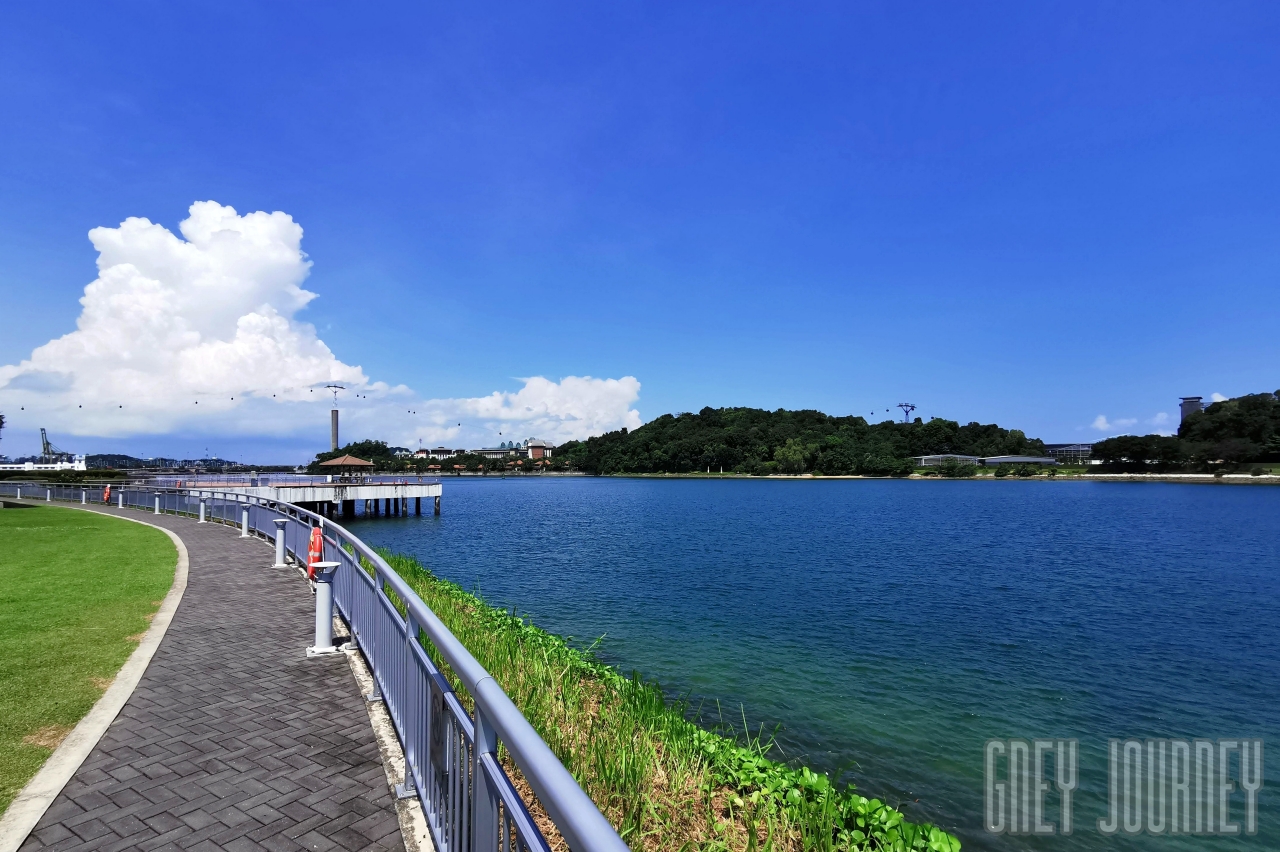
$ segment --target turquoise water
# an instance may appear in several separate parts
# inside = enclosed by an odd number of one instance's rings
[[[442,516],[356,519],[348,526],[368,542],[415,554],[436,572],[584,643],[601,636],[604,657],[704,703],[714,717],[716,699],[725,717],[776,726],[783,756],[836,772],[909,813],[957,832],[967,849],[1280,849],[1280,810],[1273,793],[1280,758],[1272,758],[1260,798],[1259,835],[1241,838],[1102,837],[1094,822],[1105,814],[1105,750],[1108,737],[1280,737],[1280,488],[1072,482],[668,480],[549,478],[446,480]],[[983,743],[990,737],[1079,737],[1081,767],[1073,836],[1031,839],[988,835],[982,829]]]

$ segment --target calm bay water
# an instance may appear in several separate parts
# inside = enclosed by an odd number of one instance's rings
[[[357,519],[348,526],[366,541],[418,556],[430,569],[585,645],[599,636],[604,658],[714,708],[718,698],[725,717],[776,726],[783,755],[844,774],[862,790],[958,833],[967,849],[1280,849],[1280,802],[1272,789],[1280,778],[1280,756],[1272,756],[1260,797],[1259,835],[1232,839],[1101,836],[1094,823],[1105,811],[1107,737],[1258,737],[1280,744],[1280,488],[1071,482],[659,480],[546,477],[538,479],[448,479],[441,516]],[[983,743],[990,737],[1079,737],[1082,752],[1074,836],[1029,839],[991,836],[982,831]]]

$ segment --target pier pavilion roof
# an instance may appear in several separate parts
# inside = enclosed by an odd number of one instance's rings
[[[343,455],[343,456],[320,463],[320,466],[345,467],[374,467],[373,462],[364,460],[350,455]]]

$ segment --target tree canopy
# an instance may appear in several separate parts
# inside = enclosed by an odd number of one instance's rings
[[[1118,466],[1170,466],[1182,464],[1201,465],[1222,462],[1233,464],[1280,461],[1280,391],[1273,393],[1252,394],[1212,403],[1202,411],[1191,414],[1182,422],[1176,436],[1147,435],[1143,436],[1123,435],[1101,441],[1093,445],[1093,458]]]
[[[982,456],[1009,454],[1044,454],[1043,442],[1027,438],[1021,431],[973,422],[965,425],[939,418],[904,423],[890,420],[874,424],[859,416],[835,417],[813,410],[796,411],[706,407],[697,413],[666,414],[633,431],[623,429],[583,441],[567,443],[556,450],[557,459],[576,469],[595,474],[626,473],[681,473],[708,470],[754,474],[814,472],[824,474],[900,475],[912,471],[912,456],[942,453]]]
[[[1220,459],[1230,462],[1264,461],[1280,459],[1280,391],[1243,396],[1213,403],[1204,410],[1191,415],[1179,426],[1178,435],[1188,459],[1198,461]]]

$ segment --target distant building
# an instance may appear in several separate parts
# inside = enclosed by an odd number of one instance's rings
[[[1046,454],[1061,464],[1080,465],[1092,463],[1092,443],[1075,443],[1073,444],[1045,444]]]
[[[949,459],[962,464],[978,464],[980,460],[979,457],[965,455],[951,454],[936,454],[934,455],[926,455],[913,458],[915,465],[920,467],[939,466]]]
[[[499,447],[495,448],[482,448],[469,451],[473,454],[480,455],[492,459],[500,459],[504,457],[517,455],[519,451],[515,448],[509,447]]]
[[[1181,421],[1185,422],[1188,417],[1193,414],[1204,410],[1203,398],[1198,396],[1180,398]]]
[[[1001,456],[984,457],[978,460],[982,466],[996,466],[1002,464],[1029,464],[1056,465],[1057,461],[1053,458],[1048,456],[1005,455]]]
[[[504,442],[498,447],[476,449],[470,452],[489,458],[496,459],[507,457],[537,459],[549,459],[556,447],[548,442],[533,438],[520,442]]]
[[[467,451],[463,449],[453,449],[442,447],[438,447],[427,451],[428,456],[433,459],[445,459],[457,455],[463,454]]]
[[[85,455],[75,455],[72,461],[62,461],[50,463],[43,463],[30,461],[6,464],[0,464],[0,470],[9,471],[39,471],[37,472],[71,470],[82,471],[86,470]]]

